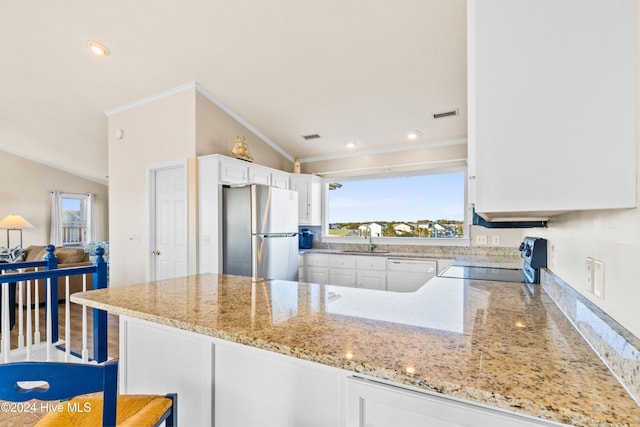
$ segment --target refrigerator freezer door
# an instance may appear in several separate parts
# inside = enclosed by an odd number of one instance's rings
[[[259,278],[270,279],[290,280],[294,281],[298,281],[298,239],[296,234],[292,233],[289,235],[280,235],[258,234],[253,236],[253,277]]]
[[[253,212],[252,221],[252,234],[285,233],[298,233],[298,192],[271,187],[256,185],[251,186],[252,208]]]
[[[251,194],[249,186],[239,188],[223,188],[223,204],[224,208],[222,217],[223,221],[223,240],[222,244],[223,254],[223,273],[247,276],[251,276],[252,272],[251,253],[251,246],[252,242],[251,237]]]

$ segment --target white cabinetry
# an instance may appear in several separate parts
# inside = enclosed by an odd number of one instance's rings
[[[273,171],[271,173],[271,185],[279,188],[286,189],[290,189],[290,184],[289,186],[290,181],[289,177],[290,173]]]
[[[322,197],[321,178],[315,175],[303,174],[290,174],[290,189],[298,192],[299,212],[299,225],[321,225],[321,201]]]
[[[356,287],[356,257],[347,255],[337,255],[333,254],[329,256],[329,284],[337,286]]]
[[[221,229],[221,186],[226,185],[239,185],[258,184],[276,186],[282,188],[288,188],[289,180],[289,173],[221,155],[216,154],[198,157],[198,224],[199,228],[198,273],[218,273],[222,271]]]
[[[308,362],[291,359],[286,361],[274,354],[238,345],[215,345],[215,425],[229,427],[260,427],[337,426],[341,425],[341,392],[343,377],[339,370],[315,366]]]
[[[305,273],[306,281],[310,283],[316,283],[325,285],[329,283],[329,254],[323,254],[305,253],[305,266],[306,264]]]
[[[332,254],[329,259],[329,284],[339,286],[355,287],[369,289],[386,290],[386,258],[377,256],[360,256]]]
[[[360,288],[382,290],[386,290],[387,286],[387,278],[386,265],[387,261],[385,257],[373,256],[356,256],[356,287]]]
[[[121,340],[120,355],[120,391],[129,394],[160,394],[178,392],[178,411],[179,425],[192,426],[258,427],[268,426],[289,427],[307,426],[390,427],[434,426],[443,427],[465,426],[470,427],[525,427],[558,425],[451,399],[441,395],[411,390],[402,385],[388,384],[353,376],[352,372],[199,334],[122,315],[120,319]]]
[[[378,427],[394,427],[398,426],[409,427],[435,426],[440,427],[525,427],[558,425],[501,412],[444,398],[363,379],[351,377],[347,379],[348,418],[347,427],[373,426]]]
[[[429,280],[437,274],[437,260],[401,259],[389,259],[387,262],[387,290],[398,292],[413,292],[417,290]]]
[[[635,0],[616,0],[615,5],[609,0],[565,0],[560,8],[558,2],[533,0],[470,0],[468,4],[469,195],[477,211],[487,219],[540,218],[571,210],[636,207],[636,141],[635,136],[636,102],[635,79],[636,40],[635,25]]]

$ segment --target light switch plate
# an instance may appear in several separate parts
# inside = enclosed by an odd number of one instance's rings
[[[492,245],[495,246],[501,245],[500,244],[500,236],[498,235],[493,235],[492,238]]]

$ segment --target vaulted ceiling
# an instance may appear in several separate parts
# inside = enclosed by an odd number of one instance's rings
[[[414,144],[422,146],[466,137],[466,5],[465,0],[196,0],[116,1],[74,0],[59,2],[27,0],[2,2],[0,6],[0,149],[101,182],[107,182],[107,118],[104,112],[195,81],[290,155],[310,161]],[[100,40],[111,52],[101,59],[88,53],[87,40]],[[458,115],[434,120],[433,114],[457,109]],[[419,138],[409,142],[405,135],[409,130],[420,130]],[[306,141],[303,135],[320,134],[320,138]],[[344,146],[347,139],[356,142],[355,149]]]

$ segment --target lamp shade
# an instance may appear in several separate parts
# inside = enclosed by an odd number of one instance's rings
[[[35,227],[21,216],[16,214],[15,214],[8,215],[0,221],[0,229],[6,229],[10,230],[19,229],[32,228]]]

